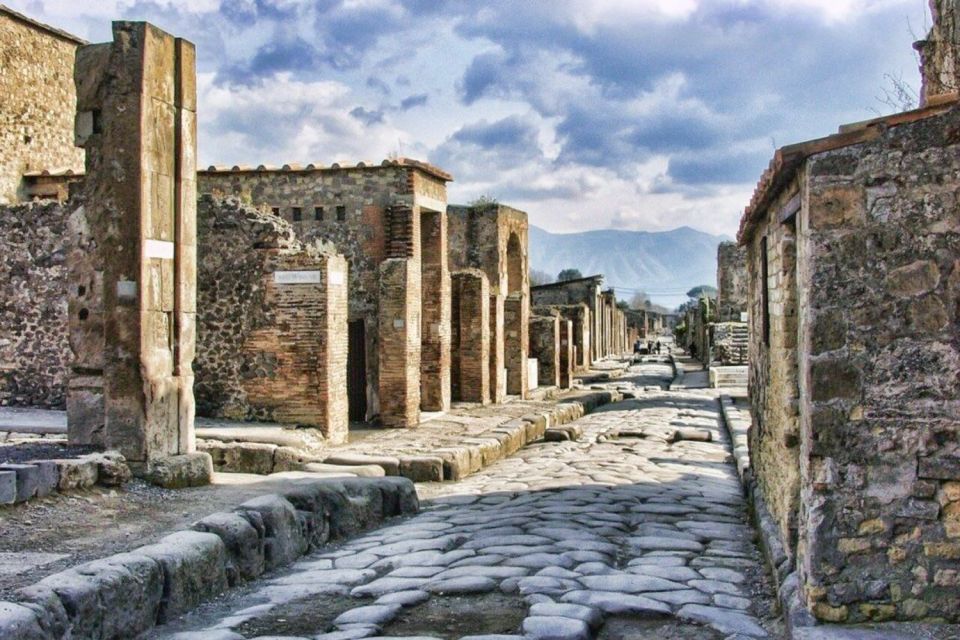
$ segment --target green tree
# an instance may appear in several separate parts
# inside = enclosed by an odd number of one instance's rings
[[[572,268],[567,268],[559,272],[557,276],[557,281],[561,282],[573,280],[583,278],[582,273],[578,269]]]
[[[697,299],[701,297],[715,297],[717,293],[717,289],[710,285],[702,284],[704,285],[699,285],[692,288],[687,292],[687,296],[693,299]]]

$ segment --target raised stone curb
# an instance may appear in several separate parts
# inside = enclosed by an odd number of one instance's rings
[[[759,545],[774,581],[777,594],[788,630],[792,638],[799,629],[815,625],[815,620],[800,601],[799,587],[796,573],[791,571],[791,563],[777,533],[777,527],[752,474],[750,464],[748,432],[751,426],[751,418],[740,410],[729,395],[721,394],[718,399],[724,424],[733,445],[733,453],[738,473],[745,493],[750,514],[754,527],[758,533]]]
[[[200,441],[198,447],[212,456],[216,471],[268,474],[286,471],[309,471],[342,475],[371,476],[399,476],[418,482],[458,481],[504,457],[512,455],[528,444],[541,440],[564,441],[580,439],[581,431],[573,422],[603,405],[623,400],[623,393],[613,390],[597,390],[560,401],[550,408],[505,421],[477,434],[463,438],[461,442],[433,449],[428,452],[412,451],[408,454],[376,455],[345,450],[316,454],[271,443],[246,442]]]
[[[5,640],[51,640],[65,638],[132,638],[221,594],[228,588],[282,566],[327,543],[332,538],[343,538],[381,523],[389,517],[417,513],[419,504],[414,484],[402,477],[370,479],[352,478],[341,480],[293,478],[282,491],[246,501],[231,512],[217,512],[195,523],[190,530],[173,533],[153,544],[80,565],[45,578],[35,585],[18,591],[18,603],[0,602],[0,636]]]

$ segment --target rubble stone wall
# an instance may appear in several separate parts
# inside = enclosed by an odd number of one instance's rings
[[[66,285],[67,277],[64,238],[67,233],[70,211],[69,207],[53,202],[0,206],[0,405],[21,405],[61,409],[65,408],[66,380],[71,356],[68,339]]]
[[[452,344],[451,391],[454,400],[485,403],[490,402],[490,352],[489,287],[485,273],[476,269],[454,271],[452,279]]]
[[[198,342],[195,391],[198,413],[203,416],[294,423],[318,427],[333,443],[345,441],[347,429],[346,369],[347,355],[346,261],[319,243],[301,243],[288,223],[269,213],[240,205],[236,200],[215,200],[209,196],[201,198],[198,210],[198,240],[202,248],[198,266]],[[311,277],[295,279],[296,273]]]
[[[914,46],[920,54],[922,83],[921,103],[925,104],[937,96],[960,90],[960,0],[930,0],[931,16],[934,22],[925,40],[917,42]]]
[[[76,91],[73,78],[75,51],[81,41],[70,35],[34,22],[0,6],[0,59],[3,69],[0,79],[0,169],[0,204],[16,203],[25,197],[22,178],[25,172],[65,168],[78,172],[84,169],[84,151],[74,146],[74,118],[76,111]]]
[[[734,242],[723,242],[718,246],[717,293],[717,322],[741,322],[741,312],[747,312],[748,286],[748,278],[746,262],[746,250],[740,247]]]
[[[601,301],[601,278],[587,278],[541,286],[531,288],[531,304],[535,306],[581,304],[587,305],[590,315],[590,333],[588,363],[603,357],[604,322]]]
[[[720,322],[712,325],[713,359],[724,365],[744,365],[748,363],[749,345],[749,329],[747,323],[739,322]]]
[[[873,142],[814,156],[806,162],[807,195],[799,224],[801,380],[802,497],[799,564],[809,603],[819,618],[857,620],[893,618],[960,620],[960,573],[960,423],[956,406],[960,395],[960,191],[960,108],[944,114],[886,130]]]

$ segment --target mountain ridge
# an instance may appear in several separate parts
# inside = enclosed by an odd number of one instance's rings
[[[717,246],[723,241],[732,239],[728,236],[710,234],[685,225],[666,231],[652,231],[601,229],[570,233],[553,233],[531,224],[529,231],[529,250],[530,268],[545,272],[555,278],[560,271],[567,268],[578,269],[584,275],[603,274],[605,287],[614,287],[618,298],[628,300],[639,290],[648,293],[652,301],[673,308],[686,300],[686,290],[703,283],[715,286]]]

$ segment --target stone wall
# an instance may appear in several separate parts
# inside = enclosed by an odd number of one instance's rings
[[[603,348],[604,332],[604,321],[601,302],[601,294],[602,276],[592,276],[580,279],[537,286],[531,288],[531,302],[533,306],[554,305],[585,304],[588,308],[590,315],[590,340],[589,363],[606,355]]]
[[[750,278],[749,336],[750,344],[748,383],[753,410],[753,426],[750,432],[751,463],[771,513],[778,526],[784,546],[790,553],[795,548],[800,491],[797,350],[796,232],[792,224],[772,224],[762,233],[758,231],[748,247],[748,267]],[[793,198],[800,186],[795,183],[779,197],[772,208],[779,211]]]
[[[65,168],[80,172],[84,163],[83,150],[74,146],[73,132],[76,109],[76,91],[73,78],[75,50],[82,41],[73,36],[31,20],[0,5],[0,55],[3,71],[0,75],[0,166],[0,204],[11,204],[25,199],[23,174],[30,171]]]
[[[960,391],[960,208],[956,195],[960,186],[960,111],[956,107],[861,132],[855,144],[844,139],[811,142],[811,154],[796,170],[796,176],[741,234],[750,251],[752,347],[751,386],[754,407],[753,468],[767,501],[783,528],[799,523],[793,550],[806,604],[819,619],[834,621],[903,619],[960,621],[957,562],[960,557],[960,429],[956,407]],[[766,237],[770,318],[770,346],[764,343],[760,255]],[[791,219],[789,206],[795,193],[800,193],[799,206]]]
[[[537,358],[538,382],[539,386],[552,386],[556,387],[560,385],[560,330],[558,317],[554,315],[548,316],[534,316],[530,318],[530,358]]]
[[[21,405],[63,409],[65,405],[65,387],[70,355],[67,329],[66,271],[64,238],[68,232],[70,209],[64,205],[47,202],[7,206],[0,206],[0,405]]]
[[[747,323],[739,322],[722,322],[711,325],[713,352],[713,360],[723,365],[744,365],[748,363],[749,345],[749,328]]]
[[[346,261],[318,242],[301,243],[289,223],[269,213],[240,205],[236,200],[221,201],[208,196],[200,199],[198,211],[198,240],[202,249],[198,265],[198,342],[195,391],[198,414],[211,417],[295,423],[318,427],[331,442],[345,442],[347,431],[347,401],[346,394],[347,330]]]
[[[938,96],[960,90],[960,0],[929,0],[933,24],[927,38],[914,44],[921,58],[921,72],[922,80],[921,103],[926,104]]]
[[[424,408],[438,409],[449,403],[450,369],[450,287],[446,240],[446,182],[452,178],[440,170],[415,160],[400,159],[373,166],[360,165],[323,167],[286,165],[281,169],[256,168],[213,168],[198,173],[199,193],[238,197],[242,202],[271,210],[288,222],[303,242],[319,239],[331,242],[349,263],[349,321],[364,322],[367,420],[383,414],[381,394],[384,385],[380,379],[382,311],[380,307],[381,265],[386,259],[412,259],[412,268],[399,279],[416,289],[418,303],[416,336],[424,342],[414,351],[403,349],[400,353],[417,358],[416,366],[404,364],[399,368],[413,376],[410,380],[393,378],[404,400],[391,406],[409,407],[408,385],[426,385],[416,396],[426,398]],[[405,413],[393,423],[408,422],[414,418]],[[425,239],[427,244],[426,263],[422,259]],[[401,305],[406,313],[414,311],[405,303]],[[427,295],[420,296],[422,286]]]
[[[746,260],[746,250],[740,247],[734,242],[723,242],[718,246],[717,265],[717,311],[716,318],[718,322],[742,322],[746,320],[740,315],[747,311],[748,297],[748,278]]]

